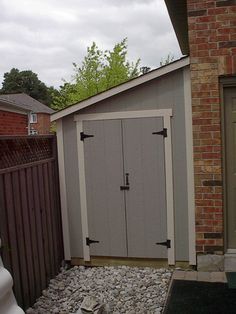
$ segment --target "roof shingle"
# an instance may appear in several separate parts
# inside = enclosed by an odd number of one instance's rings
[[[54,110],[45,105],[28,95],[23,93],[17,93],[15,94],[6,94],[0,95],[0,99],[9,101],[17,107],[31,111],[35,113],[46,113],[50,114],[54,113]]]

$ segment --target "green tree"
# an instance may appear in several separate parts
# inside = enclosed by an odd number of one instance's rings
[[[0,91],[2,94],[7,93],[25,93],[37,100],[47,105],[51,105],[53,95],[57,92],[53,87],[47,87],[43,82],[38,79],[38,75],[30,70],[19,71],[19,69],[13,68],[8,72],[4,73],[4,79],[2,84],[2,88]]]
[[[71,82],[64,81],[64,85],[60,87],[59,94],[53,100],[53,109],[61,109],[71,104],[85,99],[129,80],[139,75],[140,73],[138,69],[140,60],[139,59],[134,63],[130,63],[127,59],[127,40],[126,38],[119,43],[115,45],[112,51],[101,51],[94,42],[88,49],[87,47],[87,55],[85,56],[81,66],[75,63],[73,65],[74,74],[71,79]]]
[[[172,53],[169,53],[165,59],[162,58],[161,62],[160,60],[160,66],[164,66],[174,61],[175,57]]]

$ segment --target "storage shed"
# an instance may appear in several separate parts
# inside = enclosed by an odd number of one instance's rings
[[[57,123],[58,150],[65,257],[68,260],[79,258],[89,261],[94,256],[150,259],[166,259],[171,266],[177,261],[186,261],[195,266],[196,261],[195,246],[195,234],[192,138],[192,121],[189,58],[186,57],[134,79],[88,99],[59,111],[51,116],[51,120]]]

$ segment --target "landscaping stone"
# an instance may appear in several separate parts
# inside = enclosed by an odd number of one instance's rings
[[[104,310],[100,313],[119,313],[136,314],[161,313],[163,308],[172,271],[168,269],[141,268],[124,266],[114,267],[92,267],[76,266],[68,270],[62,269],[61,273],[54,279],[50,281],[48,289],[44,290],[41,297],[37,301],[32,308],[28,309],[27,314],[38,314],[53,313],[64,314],[81,313],[81,307],[82,303],[88,305],[90,299],[91,303],[104,305]]]

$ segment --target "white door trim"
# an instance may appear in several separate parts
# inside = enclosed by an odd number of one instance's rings
[[[77,140],[78,158],[79,176],[80,198],[81,213],[82,233],[82,239],[83,247],[84,261],[90,261],[90,251],[89,247],[86,243],[86,238],[89,237],[88,226],[87,204],[86,191],[85,171],[84,156],[84,148],[83,143],[80,139],[80,133],[83,132],[83,122],[79,120],[76,124],[77,132]]]
[[[154,110],[134,111],[115,112],[107,113],[102,113],[88,114],[80,115],[78,114],[74,116],[74,121],[83,121],[96,120],[119,119],[136,118],[153,117],[157,117],[172,116],[172,109],[161,109],[159,110]]]
[[[173,182],[172,155],[171,132],[171,125],[170,121],[172,114],[172,109],[163,109],[159,110],[130,111],[121,112],[103,113],[80,115],[78,114],[73,117],[76,122],[77,128],[77,142],[78,154],[79,176],[80,195],[81,205],[82,232],[83,240],[84,261],[90,261],[90,255],[89,246],[86,245],[86,237],[88,237],[88,216],[87,211],[86,188],[84,158],[84,150],[83,141],[80,140],[80,134],[83,130],[83,121],[101,120],[122,119],[152,117],[163,117],[164,128],[167,128],[168,135],[165,139],[164,147],[165,153],[165,163],[166,183],[165,181],[166,188],[167,210],[167,239],[171,240],[171,248],[168,249],[168,265],[175,265],[175,240],[174,215]]]

